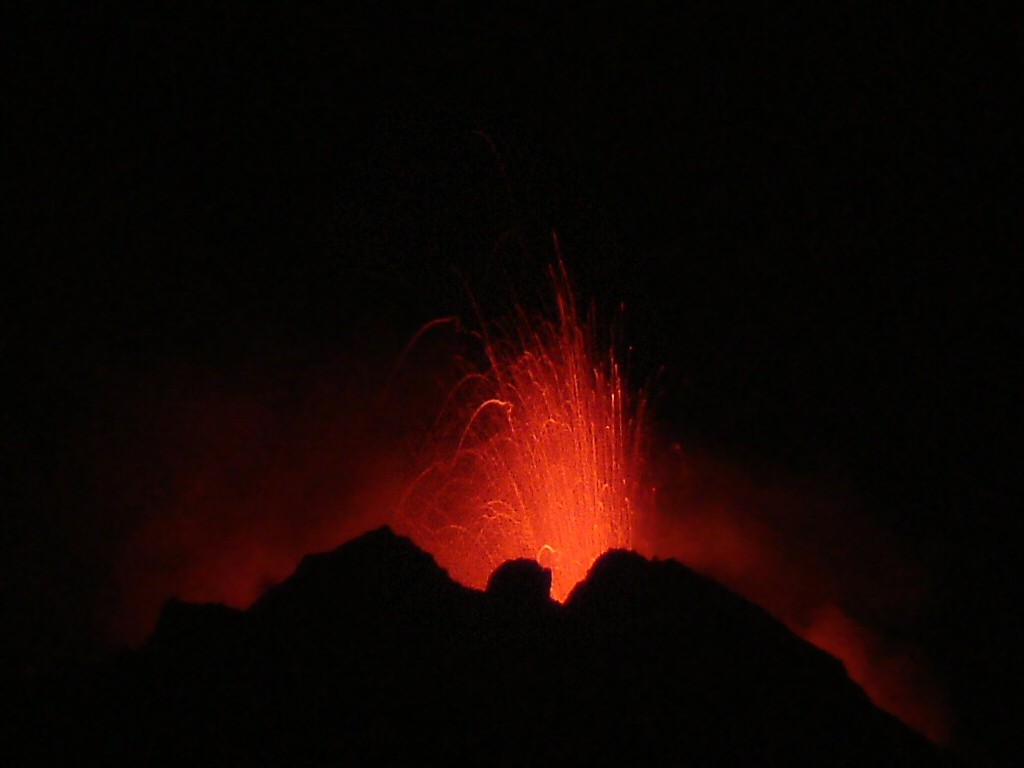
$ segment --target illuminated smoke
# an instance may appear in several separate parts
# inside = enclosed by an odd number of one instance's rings
[[[460,581],[482,588],[493,570],[509,558],[530,557],[553,570],[552,595],[563,600],[597,557],[612,548],[633,548],[641,493],[643,400],[629,397],[614,349],[601,353],[595,336],[593,312],[586,324],[580,316],[563,263],[550,269],[557,309],[554,318],[533,317],[520,307],[508,326],[484,326],[473,334],[482,347],[486,365],[466,372],[451,393],[434,436],[434,450],[439,454],[419,476],[398,508],[396,527],[408,532]]]
[[[397,497],[390,423],[367,405],[380,385],[376,374],[364,377],[350,361],[304,365],[291,356],[274,365],[262,360],[223,371],[192,365],[133,375],[110,385],[111,396],[87,455],[96,514],[90,524],[103,535],[96,555],[105,557],[113,585],[111,597],[97,602],[95,621],[100,632],[116,642],[140,643],[153,629],[161,607],[168,597],[247,608],[271,585],[289,577],[305,554],[328,550],[386,521],[380,511],[393,506]]]
[[[653,555],[679,560],[764,608],[797,635],[842,661],[849,675],[877,705],[938,744],[949,744],[952,720],[945,691],[924,662],[915,644],[901,639],[926,610],[929,594],[928,576],[893,535],[857,508],[857,504],[834,487],[741,464],[675,445],[652,458],[659,481],[658,515],[650,515],[644,534]]]

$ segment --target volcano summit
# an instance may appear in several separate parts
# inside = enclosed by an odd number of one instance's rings
[[[307,556],[289,579],[271,589],[247,611],[169,600],[148,643],[92,670],[56,679],[32,681],[24,691],[8,747],[34,764],[97,759],[109,764],[185,765],[441,764],[445,765],[622,764],[740,765],[939,766],[955,764],[945,753],[874,705],[835,659],[800,639],[756,606],[673,560],[650,560],[624,550],[608,551],[561,605],[549,598],[551,572],[530,560],[509,561],[495,572],[484,592],[461,586],[411,541],[382,526],[328,553]]]

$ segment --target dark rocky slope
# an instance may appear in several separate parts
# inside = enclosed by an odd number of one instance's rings
[[[25,694],[8,745],[20,759],[33,764],[103,761],[107,765],[311,765],[315,764],[554,765],[632,764],[717,765],[936,766],[952,764],[947,755],[876,707],[846,675],[841,663],[796,637],[762,610],[674,561],[651,561],[624,551],[608,552],[562,606],[549,599],[550,574],[531,560],[510,561],[495,572],[485,593],[463,588],[409,540],[381,527],[329,553],[308,556],[289,580],[271,589],[248,611],[169,601],[148,644],[98,669],[38,686]]]

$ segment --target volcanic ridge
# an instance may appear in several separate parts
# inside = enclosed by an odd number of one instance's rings
[[[650,560],[622,549],[605,553],[561,605],[550,598],[551,573],[532,560],[510,560],[494,572],[484,592],[461,586],[410,540],[384,526],[324,554],[308,555],[289,579],[271,589],[247,611],[169,599],[147,644],[85,672],[36,683],[23,692],[7,745],[30,764],[187,765],[291,766],[321,764],[553,765],[662,764],[705,766],[796,765],[863,766],[952,766],[952,757],[871,703],[837,660],[797,637],[761,609],[673,560]]]

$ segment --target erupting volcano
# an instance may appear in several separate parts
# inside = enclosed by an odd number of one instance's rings
[[[973,765],[1019,764],[1019,696],[1020,474],[1016,407],[1018,207],[1006,160],[1017,152],[1015,66],[1020,24],[1002,12],[852,14],[821,3],[805,10],[700,3],[643,13],[631,4],[602,4],[599,13],[509,13],[502,6],[392,8],[387,4],[260,4],[223,0],[169,12],[154,3],[79,3],[57,14],[34,2],[4,15],[12,74],[2,342],[6,404],[0,435],[4,479],[0,530],[0,684],[12,714],[0,740],[0,765],[80,763],[166,765],[468,764],[914,765],[899,755],[949,751]]]
[[[912,645],[894,640],[885,628],[906,626],[922,610],[928,591],[927,574],[904,556],[896,541],[828,488],[794,484],[789,476],[765,477],[729,460],[701,453],[699,442],[681,447],[652,416],[644,390],[630,388],[617,324],[601,322],[594,304],[582,310],[565,264],[558,260],[548,269],[548,303],[516,305],[504,315],[476,305],[474,326],[444,317],[424,325],[405,348],[386,349],[362,378],[351,365],[304,369],[284,364],[279,375],[206,380],[195,372],[153,383],[131,412],[131,440],[100,438],[90,456],[108,457],[112,507],[143,510],[118,562],[118,599],[105,613],[118,640],[140,643],[153,629],[162,601],[169,597],[246,609],[273,584],[283,582],[305,554],[331,549],[383,524],[414,541],[461,584],[482,591],[502,563],[532,559],[551,571],[551,596],[564,604],[597,559],[612,549],[678,561],[764,608],[791,631],[836,656],[873,701],[941,744],[951,731],[943,693]],[[137,464],[138,483],[124,489],[122,467]],[[393,374],[382,387],[383,370]]]
[[[471,335],[482,345],[486,366],[466,372],[449,395],[431,443],[437,456],[417,478],[399,505],[396,527],[407,531],[462,583],[482,589],[493,570],[509,559],[531,557],[552,570],[552,593],[562,601],[599,556],[610,549],[633,549],[643,490],[643,397],[629,393],[614,344],[607,352],[599,349],[594,312],[582,318],[563,262],[549,268],[557,309],[553,318],[532,315],[519,306],[511,324],[484,324]]]

